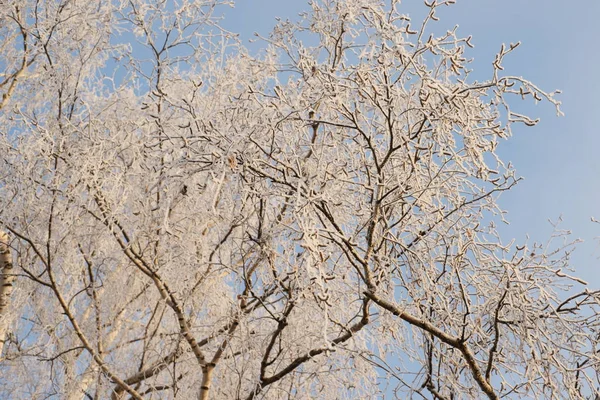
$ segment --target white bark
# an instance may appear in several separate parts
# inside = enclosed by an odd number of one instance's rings
[[[10,311],[11,295],[13,290],[13,286],[15,278],[13,271],[12,253],[10,249],[9,236],[6,232],[0,231],[0,360],[1,360],[10,320],[9,315]]]

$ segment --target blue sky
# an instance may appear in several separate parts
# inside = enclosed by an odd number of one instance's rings
[[[494,57],[501,44],[521,41],[522,45],[504,60],[505,74],[524,76],[549,92],[561,88],[564,117],[557,117],[554,109],[549,103],[531,104],[514,104],[518,109],[542,120],[536,127],[515,126],[512,138],[500,146],[500,154],[505,161],[511,161],[524,180],[511,191],[502,195],[500,205],[508,211],[509,226],[498,226],[505,242],[514,237],[521,243],[529,233],[530,241],[545,241],[553,230],[547,219],[555,220],[562,215],[563,219],[562,228],[572,230],[573,236],[585,240],[574,254],[573,263],[578,275],[587,280],[595,287],[600,286],[597,282],[600,247],[594,237],[600,236],[600,226],[589,221],[591,216],[600,217],[600,138],[594,114],[600,110],[600,81],[596,73],[600,59],[597,50],[600,27],[596,17],[600,14],[600,1],[528,0],[458,0],[454,6],[441,8],[437,15],[442,18],[438,24],[444,31],[458,23],[461,36],[472,35],[475,47],[468,55],[474,58],[473,69],[483,69],[488,77]],[[292,18],[308,7],[305,0],[237,0],[235,9],[226,12],[225,27],[240,34],[243,40],[252,39],[255,31],[266,36],[275,22],[275,17]],[[405,0],[403,4],[410,15],[413,10],[423,10],[422,0]],[[261,45],[250,45],[255,49]]]

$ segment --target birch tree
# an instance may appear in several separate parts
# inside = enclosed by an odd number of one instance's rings
[[[496,198],[519,181],[514,169],[495,154],[499,141],[511,138],[511,128],[536,124],[536,120],[511,110],[516,101],[541,102],[561,113],[556,95],[521,77],[505,74],[501,63],[519,44],[502,45],[485,80],[471,79],[468,59],[473,40],[437,21],[436,11],[453,0],[424,2],[424,20],[412,20],[399,0],[312,0],[298,19],[279,21],[257,55],[249,53],[218,21],[233,2],[222,0],[51,0],[43,2],[27,0],[0,2],[0,93],[0,225],[10,236],[0,237],[0,333],[6,332],[0,362],[0,397],[19,399],[58,398],[340,399],[403,398],[590,398],[598,394],[598,292],[569,271],[569,257],[575,243],[559,227],[546,244],[520,243],[498,236],[495,226],[504,216]]]

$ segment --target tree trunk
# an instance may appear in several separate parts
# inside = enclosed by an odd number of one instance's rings
[[[10,298],[13,288],[13,282],[15,277],[12,271],[13,269],[12,257],[9,245],[9,237],[6,232],[0,231],[0,360],[2,357],[2,353],[9,324],[9,319],[7,315],[9,311],[10,302]]]

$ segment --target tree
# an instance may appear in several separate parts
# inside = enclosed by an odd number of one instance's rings
[[[560,113],[556,97],[522,78],[503,74],[502,59],[519,45],[501,46],[488,81],[471,80],[465,53],[473,44],[454,29],[435,35],[436,10],[454,1],[431,0],[422,23],[411,21],[398,0],[314,0],[300,21],[279,21],[260,55],[252,55],[218,23],[221,7],[231,2],[212,0],[140,0],[97,2],[82,0],[0,2],[2,67],[0,221],[15,256],[13,269],[8,251],[0,249],[1,282],[14,281],[14,293],[0,291],[0,333],[7,329],[1,357],[0,398],[198,398],[202,399],[317,398],[370,398],[385,391],[401,398],[589,398],[598,390],[598,293],[567,272],[572,244],[559,229],[548,245],[504,243],[494,228],[503,215],[495,199],[518,182],[514,170],[494,153],[499,141],[510,137],[513,124],[533,125],[537,121],[510,110],[511,97],[548,102]]]

